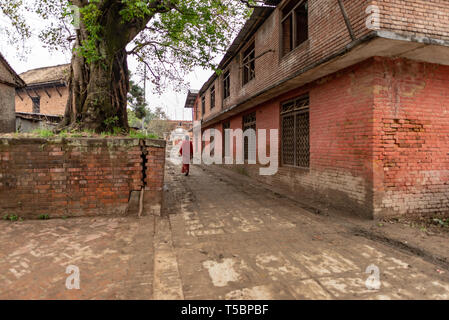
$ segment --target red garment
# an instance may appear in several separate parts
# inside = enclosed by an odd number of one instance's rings
[[[189,171],[190,165],[188,164],[183,164],[181,173],[188,173]]]
[[[193,157],[193,145],[191,141],[183,141],[181,145],[180,152],[179,152],[183,157],[182,163],[183,163],[182,169],[182,173],[189,173],[190,161]]]

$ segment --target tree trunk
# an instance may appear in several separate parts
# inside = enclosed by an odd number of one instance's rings
[[[74,50],[70,67],[69,94],[64,119],[60,128],[68,128],[72,130],[82,130],[86,129],[93,130],[98,133],[115,131],[117,127],[125,132],[129,131],[127,115],[127,96],[129,89],[129,74],[127,62],[126,44],[128,43],[129,35],[117,21],[118,8],[111,8],[105,16],[103,27],[104,33],[98,43],[98,52],[101,56],[100,60],[89,63]],[[77,32],[77,37],[74,49],[79,48],[81,43],[89,37],[82,25]]]
[[[127,108],[127,94],[129,90],[129,76],[126,51],[123,49],[114,55],[108,58],[106,62],[94,63],[90,66],[90,78],[87,87],[87,92],[86,99],[82,108],[82,116],[81,121],[84,127],[98,132],[103,130],[110,131],[117,127],[128,131]]]
[[[127,115],[127,94],[129,90],[129,76],[126,51],[122,50],[105,61],[88,65],[83,59],[78,57],[74,54],[71,64],[69,86],[69,98],[67,103],[63,125],[72,129],[82,130],[85,129],[93,130],[97,132],[111,131],[115,128],[122,128],[126,133],[129,129]]]

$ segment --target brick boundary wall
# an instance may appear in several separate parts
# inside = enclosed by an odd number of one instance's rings
[[[0,138],[0,215],[15,215],[28,219],[36,219],[41,215],[48,215],[52,218],[107,215],[130,215],[137,214],[139,197],[141,189],[145,184],[144,214],[160,214],[165,164],[165,141],[122,138],[101,139],[91,138],[50,139],[32,138]]]

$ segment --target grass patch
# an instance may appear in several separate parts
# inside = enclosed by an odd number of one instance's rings
[[[2,219],[6,221],[8,221],[8,220],[12,222],[19,221],[23,221],[23,219],[18,217],[17,215],[5,214],[7,215],[4,215]]]
[[[46,129],[37,129],[32,132],[32,133],[42,138],[47,138],[54,137],[55,135],[55,134],[52,130]]]
[[[49,220],[50,218],[51,217],[47,214],[42,214],[38,216],[38,219],[41,220]]]
[[[56,133],[49,129],[38,129],[34,130],[31,134],[38,137],[43,138],[65,138],[63,139],[72,138],[92,138],[99,137],[103,138],[112,137],[118,137],[140,139],[159,139],[159,136],[153,133],[145,133],[141,131],[132,130],[127,134],[122,128],[116,127],[112,127],[112,131],[107,131],[97,134],[95,131],[86,129],[82,131],[72,131],[64,130],[58,133]],[[20,134],[17,133],[16,136],[20,138]]]
[[[151,133],[147,134],[146,134],[142,132],[135,131],[131,131],[129,134],[130,139],[131,138],[146,139],[157,139],[160,138],[156,135]]]
[[[445,219],[435,218],[431,221],[436,225],[442,227],[449,228],[449,219]]]
[[[67,137],[79,138],[86,137],[95,137],[96,135],[94,131],[86,129],[82,131],[68,132],[67,133]]]
[[[69,132],[68,134],[67,130],[64,130],[62,131],[57,135],[62,138],[67,138],[69,136]]]

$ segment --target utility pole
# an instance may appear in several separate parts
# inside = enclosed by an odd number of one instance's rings
[[[146,106],[146,66],[144,63],[144,103]],[[144,124],[145,120],[145,116],[142,120],[142,125],[141,123],[142,129],[143,130],[145,130],[146,132]]]
[[[146,104],[146,65],[144,65],[144,101]]]

